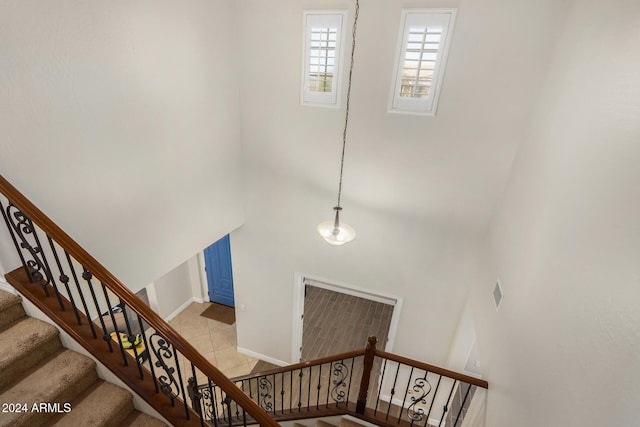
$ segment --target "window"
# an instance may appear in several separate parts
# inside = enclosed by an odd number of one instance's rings
[[[342,11],[305,11],[303,15],[304,37],[303,66],[301,101],[305,105],[315,105],[339,107],[338,94],[340,90],[340,72],[341,54],[344,42],[342,35],[343,24],[346,20],[346,10]]]
[[[451,37],[456,9],[404,9],[402,13],[394,79],[392,86],[393,90],[390,103],[390,111],[429,115],[435,115],[448,48]]]

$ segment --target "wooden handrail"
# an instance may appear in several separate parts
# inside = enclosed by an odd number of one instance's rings
[[[329,356],[311,361],[288,365],[282,367],[264,371],[258,373],[254,373],[236,377],[231,380],[235,381],[240,381],[258,377],[287,372],[311,367],[347,359],[355,358],[360,356],[364,356],[366,350],[357,350],[343,353]]]
[[[131,291],[30,201],[0,174],[0,192],[34,223],[78,261],[112,292],[122,300],[147,322],[156,331],[165,338],[203,373],[221,388],[232,399],[249,414],[262,426],[278,426],[279,424],[274,420],[219,370],[208,361],[190,344],[159,316],[134,295]]]
[[[488,389],[488,382],[477,378],[428,364],[401,356],[379,350],[375,350],[375,355],[379,357],[388,359],[400,363],[450,378],[456,380],[474,385],[483,388]]]

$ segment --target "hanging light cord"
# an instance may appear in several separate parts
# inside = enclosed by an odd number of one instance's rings
[[[342,150],[340,172],[338,196],[337,205],[335,209],[338,211],[340,210],[341,195],[343,174],[344,160],[346,143],[347,129],[349,116],[350,102],[351,89],[354,55],[356,43],[356,34],[359,11],[359,0],[356,0],[355,12],[355,16],[352,31],[352,42],[349,73],[346,103],[345,121],[344,125]]]

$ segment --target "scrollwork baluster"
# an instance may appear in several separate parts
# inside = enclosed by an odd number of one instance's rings
[[[424,378],[417,378],[414,380],[414,384],[412,388],[413,391],[420,394],[417,397],[413,396],[411,398],[411,404],[407,407],[407,411],[408,417],[411,421],[418,422],[422,421],[424,416],[424,412],[423,408],[418,407],[417,405],[427,403],[425,397],[430,393],[432,388],[431,385],[427,379],[427,375],[426,372]]]
[[[48,286],[52,281],[52,275],[50,270],[45,263],[38,237],[35,233],[35,229],[30,219],[11,202],[9,202],[5,210],[5,217],[11,230],[15,233],[19,240],[19,246],[30,254],[31,259],[25,259],[26,270],[29,280],[33,283],[39,283],[42,287],[47,297],[49,297]]]
[[[173,407],[175,402],[175,398],[179,396],[179,389],[178,384],[174,376],[175,368],[169,366],[167,362],[173,359],[174,354],[171,350],[171,346],[163,337],[156,333],[154,333],[149,338],[150,347],[156,358],[155,366],[163,370],[164,374],[158,373],[158,380],[160,384],[160,391],[170,399]],[[179,362],[175,359],[176,366]]]
[[[336,377],[332,381],[333,386],[331,390],[331,396],[333,400],[337,403],[342,403],[346,401],[346,393],[344,389],[348,386],[346,385],[345,379],[349,374],[349,369],[344,363],[344,361],[335,362],[332,366],[332,377]]]
[[[273,403],[273,397],[272,392],[273,386],[271,382],[265,377],[259,377],[259,394],[262,399],[260,403],[261,408],[267,412],[272,411],[274,406]]]

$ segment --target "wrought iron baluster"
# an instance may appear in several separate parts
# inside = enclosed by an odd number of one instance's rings
[[[149,350],[149,345],[144,326],[142,319],[139,314],[136,313],[144,345],[145,345],[145,350],[147,354],[147,358],[149,362],[149,366],[153,380],[154,384],[155,392],[158,393],[159,389],[156,378],[154,368],[154,364],[151,358]]]
[[[225,404],[227,407],[226,414],[228,422],[229,427],[232,427],[232,422],[231,403],[231,398],[227,396],[224,397],[223,404]]]
[[[284,405],[285,395],[284,378],[285,374],[283,373],[280,374],[281,378],[281,392],[280,390],[281,398],[281,414],[284,414]]]
[[[377,396],[376,400],[376,404],[374,410],[374,415],[376,415],[380,400],[381,392],[382,387],[384,382],[384,378],[386,371],[387,360],[385,357],[382,371],[382,375],[381,375],[379,387]]]
[[[110,352],[113,352],[113,350],[110,337],[107,331],[106,325],[103,318],[101,314],[101,310],[91,280],[93,276],[87,269],[83,267],[82,278],[87,282],[91,295],[93,299],[94,305],[97,311],[97,315],[101,325],[103,332],[103,338],[107,344]]]
[[[112,320],[115,331],[114,332],[117,339],[118,345],[119,345],[124,365],[128,367],[128,362],[124,348],[122,339],[118,325],[115,319],[115,316],[113,312],[113,308],[110,301],[107,290],[105,285],[101,281],[101,285],[111,320]]]
[[[74,268],[72,264],[71,258],[66,249],[64,252],[75,284],[83,306],[86,317],[94,339],[98,337],[97,336],[93,322],[91,319],[89,310],[76,273]]]
[[[155,366],[162,369],[164,374],[158,374],[158,380],[160,384],[160,389],[170,400],[172,406],[175,406],[175,399],[179,394],[178,384],[174,377],[175,368],[169,366],[166,362],[171,360],[174,355],[170,347],[172,346],[163,337],[156,332],[152,334],[149,338],[150,347],[155,357],[156,357]],[[176,366],[180,364],[177,359],[175,360]]]
[[[177,374],[179,382],[180,390],[182,393],[186,419],[189,420],[190,418],[189,410],[187,402],[188,400],[185,391],[183,379],[180,367],[180,363],[176,349],[173,346],[173,354],[176,362],[176,366]]]
[[[8,229],[16,250],[26,273],[29,278],[30,282],[34,282],[31,278],[30,272],[22,252],[19,244],[15,235],[15,232],[11,225],[3,204],[0,199],[0,209],[6,225]]]
[[[141,366],[141,356],[138,352],[137,348],[139,344],[136,344],[137,340],[137,336],[133,333],[128,317],[127,312],[127,305],[123,302],[121,298],[118,298],[119,302],[119,305],[122,309],[124,321],[127,330],[129,342],[132,344],[132,348],[136,362],[139,373],[141,379],[144,379],[143,372]],[[133,343],[131,338],[133,337]]]
[[[217,406],[217,400],[215,396],[215,392],[210,379],[207,379],[209,394],[210,392],[211,405],[212,409],[211,414],[211,418],[214,424],[214,427],[217,427],[218,423]]]
[[[273,392],[273,412],[275,416],[276,414],[277,406],[277,402],[276,398],[277,394],[276,392],[277,388],[277,385],[275,373],[272,376],[272,381],[274,389]]]
[[[311,390],[312,370],[312,366],[309,366],[309,370],[308,387],[307,406],[307,411],[309,411],[311,406],[310,403]]]
[[[201,427],[204,427],[204,419],[201,402],[202,394],[200,393],[197,381],[197,376],[194,364],[190,362],[191,366],[192,376],[188,381],[189,386],[190,394],[193,393],[191,398],[194,410],[198,413],[200,421]]]
[[[345,396],[345,391],[342,389],[346,387],[345,377],[347,377],[349,370],[345,364],[344,365],[344,360],[340,360],[340,361],[333,363],[332,367],[331,376],[337,377],[331,382],[334,386],[331,390],[331,397],[337,405],[340,403],[344,403],[348,398],[348,396]]]
[[[256,396],[258,399],[258,407],[259,405],[262,409],[262,406],[260,406],[260,398],[262,397],[262,393],[260,393],[260,378],[256,378]]]
[[[298,408],[298,412],[301,412],[302,400],[302,384],[303,370],[301,369],[299,369],[299,388],[298,405],[297,403]]]
[[[394,380],[391,391],[390,392],[390,397],[387,411],[386,415],[385,420],[388,420],[389,414],[392,406],[393,398],[394,394],[395,396],[395,391],[396,383],[397,381],[400,368],[400,363],[398,363],[398,364]]]
[[[437,384],[433,394],[431,404],[429,408],[429,410],[425,418],[425,422],[424,427],[427,427],[427,425],[433,406],[435,402],[436,398],[439,388],[442,378],[442,375],[439,375],[438,383]]]
[[[443,411],[440,422],[437,427],[441,427],[443,423],[449,408],[450,401],[457,383],[457,379],[456,381],[455,379],[448,398],[443,409]]]
[[[31,220],[10,201],[9,202],[6,209],[6,214],[5,218],[8,219],[8,224],[19,240],[19,246],[27,251],[31,258],[25,262],[27,275],[31,283],[36,283],[40,284],[44,291],[46,297],[50,296],[48,288],[51,276],[45,265],[38,255],[43,254],[36,235],[34,233],[35,229]],[[34,239],[33,245],[26,236],[33,235]],[[44,270],[45,276],[42,273]]]
[[[457,427],[460,420],[460,415],[461,415],[464,408],[464,406],[468,398],[472,386],[471,384],[467,384],[467,390],[465,394],[465,396],[462,402],[459,410],[454,424],[453,427]]]
[[[407,408],[407,414],[413,426],[413,422],[420,422],[424,416],[424,409],[417,406],[420,404],[426,404],[426,396],[430,393],[432,388],[431,385],[427,379],[428,371],[425,371],[425,374],[423,378],[417,378],[414,380],[413,391],[419,394],[417,397],[413,396],[411,398],[411,404]]]
[[[413,375],[414,369],[412,365],[409,375],[408,382],[406,388],[404,397],[402,403],[400,407],[400,413],[398,417],[398,421],[397,421],[399,424],[404,410],[406,400],[409,390],[411,382],[411,379]]]
[[[30,225],[33,235],[35,241],[37,246],[34,249],[35,252],[40,253],[42,258],[41,261],[43,264],[47,282],[54,290],[55,295],[60,307],[61,311],[65,311],[66,310],[61,297],[57,284],[55,280],[51,269],[49,265],[48,260],[44,252],[43,246],[41,245],[37,230],[32,221],[28,217],[27,220]]]
[[[317,392],[316,409],[319,409],[320,395],[321,388],[322,368],[322,364],[320,364],[319,367],[318,381],[317,388]]]
[[[289,407],[290,413],[293,413],[293,406],[292,402],[293,392],[293,371],[291,371],[289,372],[290,380],[290,389],[289,387],[290,393],[290,403]]]
[[[356,357],[352,358],[351,370],[349,376],[349,381],[347,393],[346,398],[347,403],[349,399],[351,386],[354,368],[355,358]]]
[[[239,403],[234,400],[230,401],[236,406],[236,420],[240,420],[240,410],[238,404]]]
[[[329,369],[328,373],[327,386],[326,403],[325,408],[328,408],[329,401],[329,397],[331,386],[331,375],[333,368],[333,362],[329,362],[329,366],[328,369]]]
[[[55,260],[58,270],[60,274],[59,279],[65,287],[66,291],[77,321],[78,325],[81,325],[81,319],[78,312],[73,296],[68,283],[69,282],[69,278],[64,272],[56,249],[53,241],[51,237],[47,235],[47,238]]]

